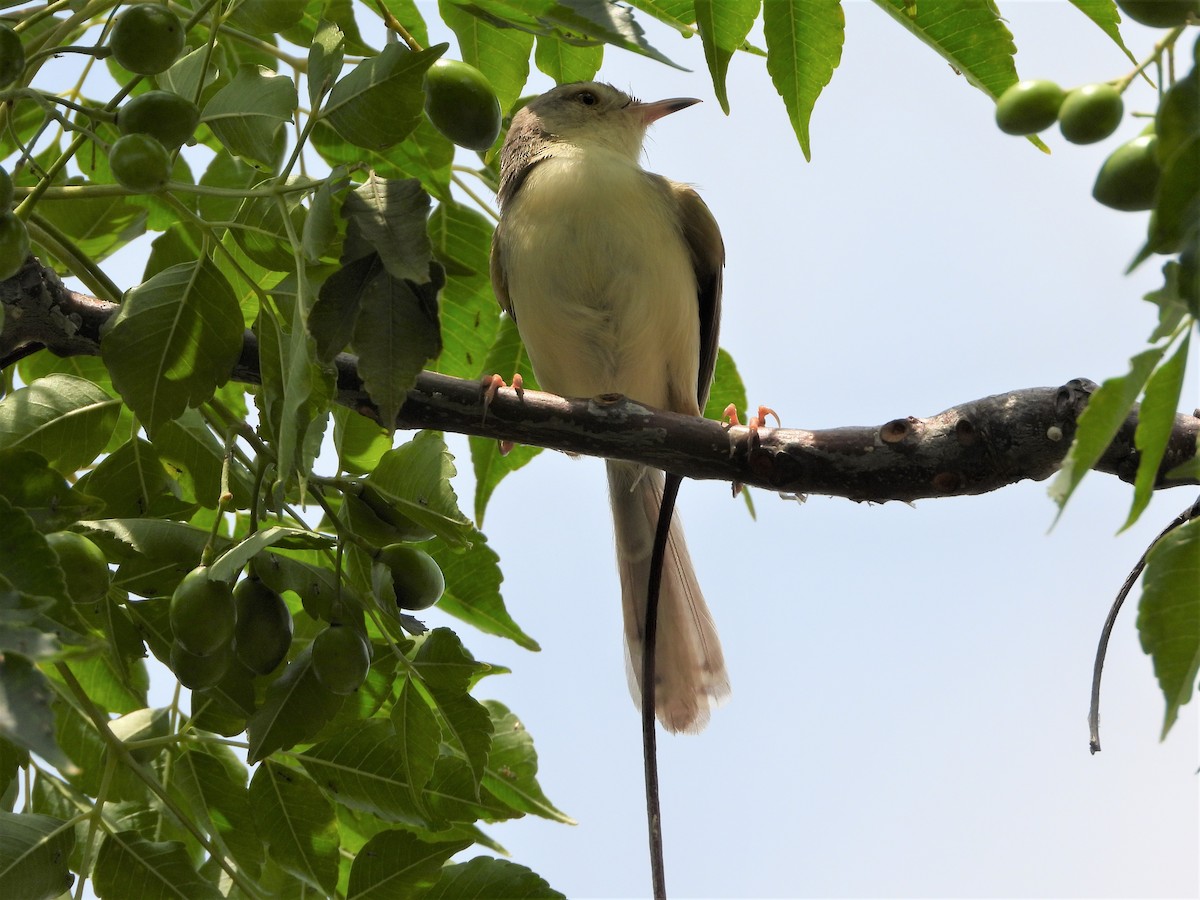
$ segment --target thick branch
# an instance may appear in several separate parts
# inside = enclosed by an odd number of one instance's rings
[[[876,502],[985,493],[1025,479],[1042,480],[1056,471],[1071,442],[1079,416],[1096,384],[1077,378],[1060,387],[1027,388],[964,403],[927,418],[903,417],[878,426],[844,427],[815,431],[763,428],[756,436],[747,429],[660,411],[617,396],[570,400],[549,394],[501,389],[485,412],[479,383],[427,372],[420,374],[395,424],[400,429],[430,428],[648,464],[691,478],[734,481],[782,492],[829,495]],[[61,356],[99,354],[102,327],[117,307],[67,290],[50,271],[31,265],[0,288],[7,315],[0,341],[0,366],[5,366],[35,350],[45,348]],[[1096,468],[1132,483],[1139,461],[1133,438],[1137,413],[1130,415]],[[1178,415],[1160,471],[1158,487],[1166,487],[1162,474],[1195,457],[1200,423],[1196,415]],[[355,358],[342,353],[335,361],[339,403],[372,417],[377,413],[359,378]],[[246,331],[241,358],[231,377],[246,383],[260,382],[257,340]],[[1199,483],[1191,478],[1171,485]]]

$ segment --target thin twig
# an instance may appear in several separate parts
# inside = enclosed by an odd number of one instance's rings
[[[1101,678],[1109,641],[1118,614],[1126,598],[1144,569],[1149,554],[1158,543],[1169,533],[1187,522],[1200,516],[1200,496],[1188,509],[1176,516],[1145,550],[1134,567],[1126,578],[1111,607],[1103,625],[1094,662],[1090,704],[1088,719],[1090,735],[1089,748],[1091,753],[1095,754],[1101,750],[1099,735],[1099,707]]]
[[[665,900],[666,896],[660,798],[657,765],[656,734],[656,676],[655,663],[659,600],[666,547],[677,494],[682,480],[680,476],[667,473],[659,513],[651,559],[643,636],[641,703],[647,818],[653,893],[655,900]]]

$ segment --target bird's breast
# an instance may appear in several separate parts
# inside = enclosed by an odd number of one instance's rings
[[[508,291],[517,322],[540,383],[548,389],[571,397],[617,392],[657,406],[671,406],[680,382],[694,389],[698,364],[699,329],[695,274],[679,225],[677,207],[666,183],[613,153],[549,158],[535,166],[504,211],[504,253]]]

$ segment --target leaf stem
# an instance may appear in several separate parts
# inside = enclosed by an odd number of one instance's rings
[[[160,800],[163,805],[200,844],[239,888],[249,897],[263,897],[256,885],[234,866],[180,807],[148,769],[133,758],[123,743],[111,730],[107,718],[91,699],[68,666],[62,663],[54,663],[55,667],[84,714],[90,719],[102,739],[128,769]]]
[[[1108,646],[1116,619],[1129,593],[1144,569],[1150,552],[1170,532],[1192,520],[1200,517],[1200,497],[1189,508],[1176,516],[1148,546],[1124,581],[1107,615],[1103,625],[1094,661],[1088,719],[1090,736],[1089,749],[1093,755],[1101,750],[1099,734],[1099,711],[1101,678]]]
[[[98,297],[119,304],[123,293],[100,267],[53,224],[40,215],[33,213],[27,223],[32,241],[43,246],[70,268],[72,273],[77,277]]]

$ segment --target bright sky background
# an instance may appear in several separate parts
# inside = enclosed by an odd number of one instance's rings
[[[1042,484],[1022,484],[988,496],[873,507],[815,496],[802,506],[756,491],[756,522],[720,483],[687,483],[680,503],[693,557],[722,634],[735,693],[702,735],[660,738],[668,889],[675,897],[1177,897],[1200,893],[1196,705],[1188,705],[1166,743],[1157,741],[1164,705],[1127,606],[1112,640],[1104,682],[1102,754],[1088,756],[1086,718],[1092,660],[1101,623],[1118,587],[1154,534],[1195,496],[1186,490],[1158,496],[1138,526],[1117,537],[1132,492],[1109,476],[1091,475],[1052,534],[1054,510]],[[771,404],[791,428],[880,423],[1012,389],[1118,375],[1154,325],[1154,309],[1139,298],[1160,283],[1153,262],[1128,279],[1121,274],[1144,234],[1145,215],[1107,211],[1089,197],[1095,171],[1120,139],[1080,148],[1049,132],[1050,157],[994,128],[991,103],[870,2],[848,0],[846,51],[812,118],[813,163],[805,162],[760,58],[735,57],[730,74],[731,117],[716,104],[699,46],[640,16],[654,45],[694,72],[684,73],[609,48],[601,77],[648,100],[691,95],[707,101],[653,126],[646,167],[697,186],[722,225],[728,252],[722,344],[735,355],[753,404]],[[569,897],[639,897],[649,893],[639,720],[627,692],[604,475],[599,461],[546,453],[499,488],[484,524],[505,571],[504,595],[512,615],[544,648],[539,654],[460,628],[477,657],[513,668],[513,675],[486,679],[476,693],[508,703],[535,737],[545,793],[580,823],[574,828],[530,818],[486,830]],[[1017,41],[1019,72],[1072,85],[1118,77],[1131,67],[1117,48],[1064,0],[1001,3]],[[129,286],[140,278],[145,251],[120,253],[114,279]],[[452,439],[463,473],[456,487],[468,511],[473,490],[465,442]],[[1144,57],[1159,33],[1132,25],[1125,32],[1133,52]],[[1153,111],[1153,94],[1143,85],[1126,107]],[[435,4],[421,3],[438,41]],[[1132,137],[1142,126],[1129,118],[1119,135]],[[459,624],[432,610],[429,625]],[[1200,402],[1194,377],[1184,408]]]

